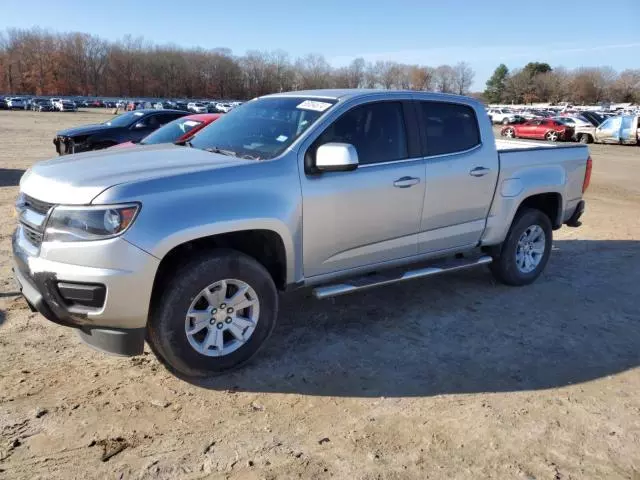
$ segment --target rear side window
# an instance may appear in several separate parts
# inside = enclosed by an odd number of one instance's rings
[[[450,154],[467,150],[480,144],[480,135],[477,121],[474,110],[469,106],[451,103],[422,101],[420,105],[424,133],[426,141],[427,155],[431,156],[435,155]]]
[[[407,138],[405,129],[403,108],[401,102],[378,102],[355,107],[344,114],[323,132],[316,142],[317,146],[332,142],[348,143],[353,145],[358,153],[359,163],[363,165],[399,160],[408,158]]]

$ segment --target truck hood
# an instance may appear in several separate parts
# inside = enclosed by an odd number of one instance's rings
[[[72,137],[88,135],[104,131],[117,129],[122,127],[109,126],[105,124],[91,124],[67,129],[57,132],[56,135],[59,136]]]
[[[20,182],[20,188],[23,193],[38,200],[55,204],[88,204],[104,190],[119,184],[231,166],[256,162],[208,152],[199,149],[166,144],[159,144],[134,148],[109,149],[65,156],[37,163],[24,174]]]

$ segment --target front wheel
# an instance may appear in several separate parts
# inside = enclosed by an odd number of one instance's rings
[[[232,250],[221,250],[193,261],[177,271],[166,284],[153,309],[148,326],[148,340],[156,356],[173,372],[187,378],[204,378],[224,373],[240,366],[252,358],[270,335],[275,325],[278,306],[278,298],[275,285],[268,271],[253,258]]]
[[[508,118],[504,118],[506,119],[503,119],[502,124],[504,125],[508,125],[510,122]]]
[[[539,210],[527,208],[520,211],[514,220],[505,240],[498,253],[494,256],[493,261],[489,266],[495,278],[502,283],[514,286],[520,286],[532,283],[539,277],[546,265],[550,255],[552,243],[552,225],[548,216]]]
[[[592,142],[591,136],[587,134],[581,134],[579,138],[579,142],[583,144],[588,144]]]

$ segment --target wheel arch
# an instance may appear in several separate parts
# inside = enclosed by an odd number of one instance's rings
[[[289,282],[286,244],[282,236],[274,230],[262,229],[247,229],[215,234],[189,239],[172,247],[162,258],[156,271],[152,292],[151,303],[153,305],[170,275],[175,269],[197,257],[218,249],[231,249],[248,255],[264,266],[271,275],[277,288],[284,291]]]

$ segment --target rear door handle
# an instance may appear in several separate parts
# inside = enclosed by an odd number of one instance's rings
[[[394,187],[401,188],[408,188],[419,183],[421,179],[414,177],[406,176],[398,179],[393,183]]]
[[[472,169],[469,173],[471,176],[478,177],[484,176],[490,172],[490,169],[485,167],[477,167]]]

